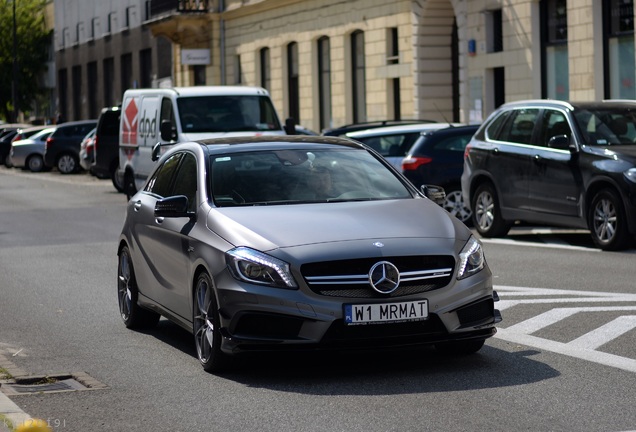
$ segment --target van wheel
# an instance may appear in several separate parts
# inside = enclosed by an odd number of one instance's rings
[[[612,251],[625,249],[631,239],[627,231],[627,221],[620,196],[614,190],[608,189],[603,189],[596,194],[592,200],[588,218],[592,238],[595,244],[600,248],[604,250]]]
[[[500,207],[496,191],[491,183],[485,183],[479,186],[472,197],[473,223],[479,234],[485,237],[501,237],[506,235],[510,228],[510,224],[502,218]]]
[[[116,165],[110,169],[111,179],[113,185],[118,192],[123,193],[124,191],[124,180],[118,181],[117,170],[118,166]]]
[[[127,199],[131,199],[130,198],[137,193],[134,177],[131,172],[126,172],[124,178],[123,191],[126,193]]]

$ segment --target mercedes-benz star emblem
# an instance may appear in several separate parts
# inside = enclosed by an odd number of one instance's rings
[[[399,271],[395,265],[387,261],[381,261],[372,266],[369,272],[369,282],[373,289],[382,294],[389,294],[393,292],[399,287],[400,277]]]

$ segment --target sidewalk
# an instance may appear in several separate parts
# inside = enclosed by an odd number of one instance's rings
[[[0,392],[0,415],[5,416],[0,418],[0,432],[10,432],[9,426],[7,420],[11,422],[16,427],[23,423],[25,421],[31,418],[30,416],[23,411],[7,396],[4,393]]]

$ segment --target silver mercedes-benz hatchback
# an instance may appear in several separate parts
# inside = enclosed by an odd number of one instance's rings
[[[313,136],[231,137],[181,144],[165,152],[143,188],[130,199],[118,249],[118,294],[121,317],[128,328],[155,326],[161,315],[193,333],[199,361],[207,372],[218,371],[227,366],[230,355],[247,352],[310,349],[393,348],[432,344],[444,353],[469,354],[479,350],[502,317],[493,305],[497,298],[481,245],[468,228],[438,205],[425,187],[420,192],[378,154],[359,143],[340,138]]]

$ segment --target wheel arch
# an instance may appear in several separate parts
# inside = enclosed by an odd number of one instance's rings
[[[584,220],[589,229],[592,229],[590,217],[590,207],[594,196],[602,190],[606,189],[610,189],[620,197],[622,209],[627,220],[628,230],[631,234],[636,234],[636,214],[632,214],[630,207],[626,204],[629,198],[625,196],[621,188],[610,178],[604,177],[600,177],[591,182],[587,188],[583,197],[585,201],[584,202],[582,208]]]

